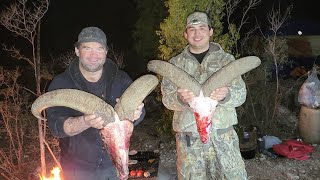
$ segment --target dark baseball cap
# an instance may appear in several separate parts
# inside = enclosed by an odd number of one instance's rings
[[[86,27],[79,33],[78,38],[78,42],[76,44],[82,43],[85,42],[97,42],[103,45],[107,48],[108,48],[107,43],[107,39],[105,34],[100,28],[96,27]]]

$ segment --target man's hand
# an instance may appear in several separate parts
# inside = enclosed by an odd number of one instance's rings
[[[133,122],[138,119],[139,119],[142,113],[142,110],[144,106],[144,103],[140,103],[142,104],[139,104],[133,114],[133,117],[132,118],[126,117],[122,120],[128,120]],[[120,99],[118,98],[117,97],[116,102],[119,102]]]
[[[214,90],[210,93],[210,98],[214,100],[221,101],[225,99],[229,92],[229,91],[228,87],[220,87],[222,88],[218,88]]]
[[[178,91],[178,95],[179,97],[182,102],[187,103],[191,102],[195,96],[194,95],[192,91],[190,91],[187,89],[178,88],[177,93]]]
[[[88,125],[90,127],[97,128],[95,129],[100,129],[106,126],[107,125],[106,120],[99,116],[94,114],[90,114],[88,115],[84,115],[81,117],[79,118],[83,118],[84,121],[86,125]]]
[[[125,119],[133,122],[140,118],[141,114],[142,114],[142,110],[144,106],[144,103],[140,103],[142,104],[138,105],[136,110],[135,110],[133,114],[133,118],[131,119],[127,118]]]
[[[71,136],[76,135],[91,127],[93,128],[100,129],[101,129],[107,125],[108,121],[97,114],[98,115],[92,114],[87,114],[89,115],[85,115],[76,117],[69,117],[64,123],[63,128],[66,134]]]

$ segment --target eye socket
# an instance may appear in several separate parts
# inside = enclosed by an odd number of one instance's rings
[[[105,48],[103,47],[99,47],[97,50],[97,52],[101,53],[105,51]]]
[[[105,52],[105,48],[103,47],[94,48],[85,46],[86,47],[81,48],[83,51],[88,52],[94,51],[100,53],[104,53]]]
[[[187,30],[189,32],[191,32],[195,30],[195,28],[193,27],[188,27]]]
[[[82,50],[87,51],[91,51],[92,48],[88,47],[83,47]]]
[[[208,30],[204,27],[201,27],[200,29],[201,31],[205,31]]]

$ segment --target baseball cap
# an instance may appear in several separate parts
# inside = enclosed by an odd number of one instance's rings
[[[103,45],[107,48],[107,39],[105,34],[100,28],[96,27],[86,27],[80,32],[78,36],[78,40],[77,44],[85,42],[97,42]]]
[[[209,18],[206,13],[202,12],[194,12],[190,14],[187,18],[186,27],[188,27],[188,25],[192,25],[203,24],[207,25],[211,27],[211,22]]]

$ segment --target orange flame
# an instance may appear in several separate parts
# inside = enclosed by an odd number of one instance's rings
[[[43,180],[62,180],[62,178],[60,176],[60,172],[61,172],[60,168],[56,167],[55,167],[51,170],[51,174],[52,174],[49,178],[40,176],[40,179]]]

